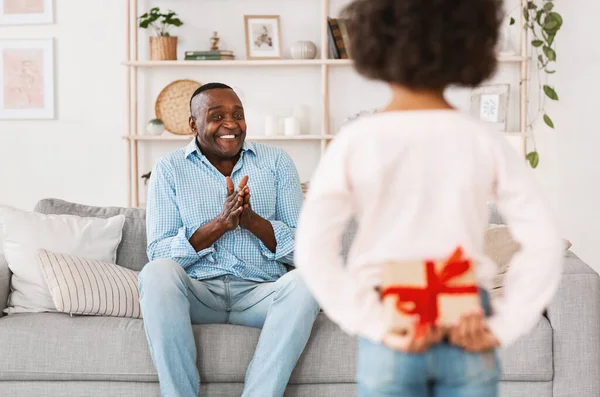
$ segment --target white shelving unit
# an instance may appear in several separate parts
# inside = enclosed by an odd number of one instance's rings
[[[279,60],[242,60],[220,61],[155,61],[139,59],[137,16],[138,12],[138,0],[126,0],[127,48],[126,58],[123,64],[127,70],[127,89],[126,87],[128,127],[127,135],[122,138],[127,144],[128,206],[138,207],[140,203],[139,192],[139,142],[158,142],[189,141],[193,137],[167,134],[159,136],[142,135],[138,123],[138,75],[140,69],[149,68],[294,68],[302,67],[320,68],[321,74],[321,106],[320,135],[282,136],[248,136],[247,140],[272,142],[283,141],[291,142],[306,141],[320,142],[321,156],[326,149],[327,145],[335,136],[331,134],[330,111],[330,69],[341,67],[352,67],[352,60],[328,59],[328,29],[327,18],[330,14],[330,0],[321,0],[321,17],[320,59],[304,60],[283,59]],[[507,138],[522,149],[522,154],[526,153],[527,135],[527,115],[528,109],[527,86],[529,67],[527,29],[521,29],[520,42],[520,54],[510,55],[500,55],[498,59],[503,64],[512,64],[520,66],[519,132],[506,133]],[[521,25],[524,26],[524,17],[521,15]],[[522,7],[527,0],[520,0]]]

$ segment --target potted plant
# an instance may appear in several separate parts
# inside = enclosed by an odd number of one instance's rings
[[[177,60],[177,36],[170,36],[169,30],[174,26],[178,27],[184,24],[177,16],[176,13],[170,10],[166,13],[161,13],[159,7],[154,7],[149,12],[145,13],[139,17],[139,27],[145,29],[151,28],[156,32],[156,36],[150,36],[150,54],[151,60]]]

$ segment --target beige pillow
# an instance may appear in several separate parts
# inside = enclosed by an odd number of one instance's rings
[[[0,238],[2,242],[5,259],[12,273],[11,280],[11,291],[5,312],[9,314],[22,313],[52,312],[56,310],[38,261],[38,249],[42,248],[55,252],[64,252],[96,260],[112,263],[116,261],[117,250],[122,238],[122,231],[126,216],[120,215],[105,219],[64,214],[44,214],[0,206]]]
[[[56,253],[42,249],[38,249],[38,259],[47,282],[52,299],[58,311],[71,314],[106,316],[136,318],[142,318],[137,287],[138,281],[138,272],[113,264],[71,255]]]
[[[494,295],[500,294],[503,286],[504,280],[510,261],[515,253],[520,250],[520,246],[513,238],[507,225],[503,225],[491,224],[485,235],[484,251],[485,255],[492,259],[498,266],[498,270],[496,275],[493,280],[492,293]],[[564,239],[565,251],[572,247],[570,241]]]

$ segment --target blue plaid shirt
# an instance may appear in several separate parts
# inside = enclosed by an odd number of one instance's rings
[[[291,158],[281,149],[245,141],[239,160],[233,170],[231,177],[236,187],[243,176],[248,175],[251,194],[251,205],[254,212],[272,223],[277,244],[276,253],[271,252],[255,235],[240,227],[226,233],[209,248],[197,252],[188,241],[190,237],[200,226],[205,225],[221,213],[227,193],[225,177],[210,163],[197,147],[193,139],[186,147],[167,154],[158,161],[153,168],[149,185],[147,208],[147,231],[148,243],[147,252],[149,259],[168,258],[177,261],[194,279],[205,279],[228,275],[259,282],[276,280],[286,272],[285,264],[292,264],[293,258],[295,230],[303,199],[303,195],[297,171]]]

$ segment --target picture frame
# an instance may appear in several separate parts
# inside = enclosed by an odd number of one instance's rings
[[[279,15],[244,15],[245,42],[246,46],[246,56],[248,60],[271,60],[282,59],[280,18]]]
[[[472,91],[470,111],[471,115],[498,128],[499,131],[506,132],[508,125],[508,119],[510,92],[510,84],[495,84],[493,85],[484,85],[476,88]]]
[[[54,14],[53,10],[54,6],[54,0],[0,0],[0,25],[16,25],[39,24],[50,24],[54,22]]]
[[[55,118],[54,67],[54,39],[0,39],[0,119],[51,119]]]

